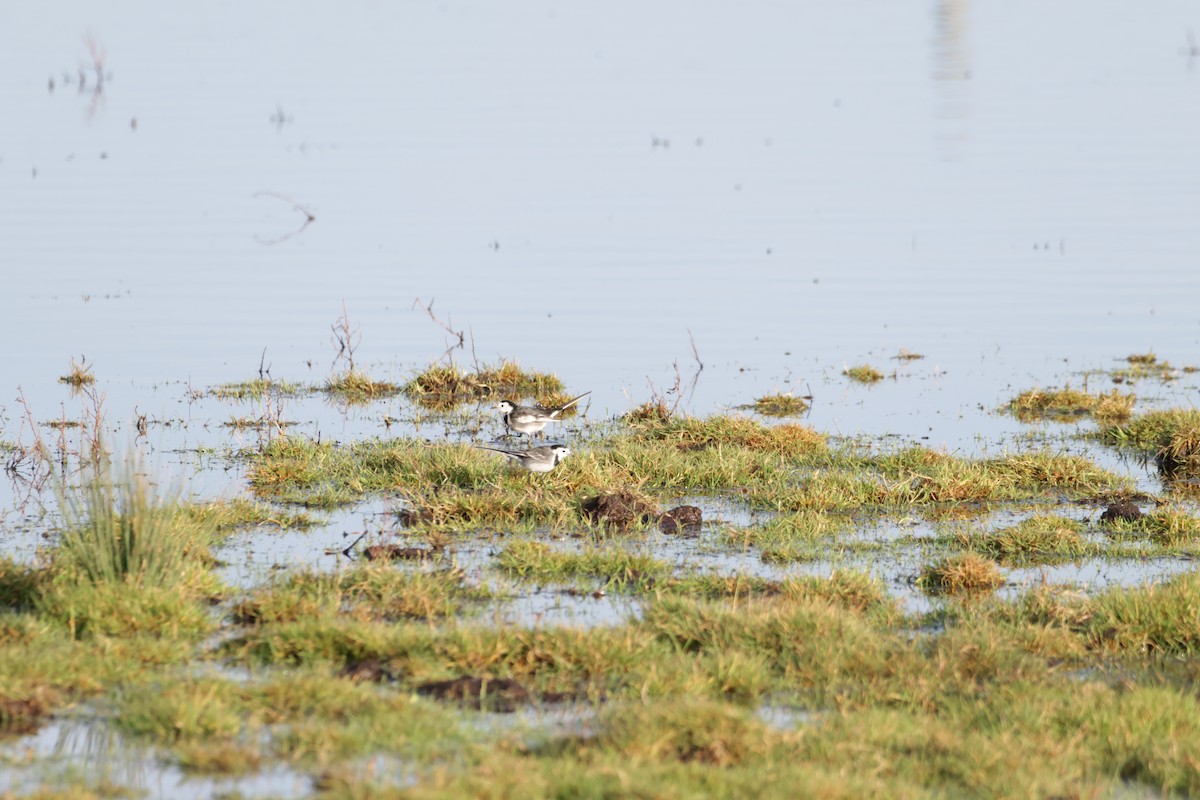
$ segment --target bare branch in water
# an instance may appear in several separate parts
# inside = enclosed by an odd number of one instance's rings
[[[451,327],[452,323],[449,320],[443,321],[436,316],[432,310],[435,299],[431,299],[428,304],[424,304],[419,297],[414,300],[413,308],[421,307],[434,322],[450,334],[451,337],[457,338],[457,343],[450,343],[446,350],[438,360],[442,358],[446,358],[456,349],[461,349],[465,347],[465,335],[463,331],[456,331]],[[474,346],[474,341],[472,337],[472,349]]]

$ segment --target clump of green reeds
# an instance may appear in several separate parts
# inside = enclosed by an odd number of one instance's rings
[[[982,555],[969,552],[949,557],[925,567],[918,578],[918,583],[928,594],[954,594],[988,592],[1003,585],[1004,579],[995,561]]]
[[[884,374],[869,364],[863,364],[852,367],[844,366],[843,373],[852,380],[863,383],[875,383],[885,378]]]
[[[1091,394],[1068,387],[1061,389],[1044,390],[1035,388],[1021,393],[1009,403],[1008,409],[1024,422],[1045,418],[1056,419],[1071,419],[1089,415],[1102,422],[1115,422],[1129,418],[1136,398],[1131,394],[1121,394],[1115,389],[1109,393]]]
[[[67,570],[95,584],[124,584],[145,587],[172,587],[180,585],[181,577],[200,568],[199,556],[206,550],[210,534],[209,528],[189,515],[175,499],[160,497],[135,457],[129,457],[121,470],[115,470],[106,457],[87,467],[82,487],[75,488],[59,487],[58,498],[63,524],[55,561]]]
[[[804,400],[789,393],[780,393],[772,395],[767,395],[756,399],[751,408],[756,412],[765,416],[774,416],[779,417],[800,415],[809,408],[809,403]]]
[[[78,362],[72,357],[68,374],[59,377],[58,382],[77,388],[95,383],[95,378],[91,371],[93,365],[86,365],[86,358]]]

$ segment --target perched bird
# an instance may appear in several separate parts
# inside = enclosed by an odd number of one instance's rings
[[[523,451],[511,451],[484,446],[478,446],[482,449],[503,454],[526,470],[536,473],[548,473],[571,452],[567,446],[558,444],[533,448]]]
[[[557,407],[548,409],[539,405],[527,406],[518,405],[509,400],[500,400],[494,407],[502,412],[502,419],[506,428],[510,433],[514,431],[528,435],[531,441],[534,433],[540,432],[550,422],[559,420],[562,413],[590,394],[590,390]]]

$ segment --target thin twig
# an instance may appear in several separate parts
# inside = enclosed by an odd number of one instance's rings
[[[414,300],[413,309],[420,307],[424,309],[430,318],[432,320],[452,336],[457,338],[457,344],[450,344],[447,349],[438,360],[448,357],[456,349],[463,349],[465,346],[465,336],[463,331],[456,331],[451,327],[452,323],[449,320],[443,321],[436,316],[432,310],[435,299],[432,299],[427,305],[422,303],[419,297]]]

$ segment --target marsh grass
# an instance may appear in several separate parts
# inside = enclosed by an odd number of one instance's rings
[[[1167,382],[1177,379],[1181,373],[1188,373],[1196,371],[1196,367],[1188,366],[1177,368],[1164,360],[1160,360],[1155,354],[1151,352],[1142,354],[1131,354],[1125,357],[1128,367],[1113,370],[1109,373],[1114,383],[1132,383],[1139,380],[1152,379]]]
[[[1160,673],[1156,656],[1189,655],[1200,642],[1200,579],[1189,575],[1158,586],[1108,592],[1093,597],[1039,586],[1013,602],[984,598],[973,604],[954,604],[924,620],[899,613],[880,581],[860,573],[839,572],[828,577],[760,583],[730,576],[738,591],[705,593],[698,582],[670,591],[666,580],[646,590],[641,613],[616,626],[592,628],[459,624],[439,626],[347,616],[332,609],[258,624],[223,646],[223,653],[273,667],[264,686],[228,687],[247,730],[269,730],[269,753],[292,763],[328,763],[344,792],[366,791],[364,781],[336,765],[365,752],[415,753],[414,783],[402,793],[413,797],[579,795],[607,791],[613,796],[669,794],[792,796],[797,786],[825,787],[827,796],[1028,796],[1136,786],[1189,792],[1200,788],[1200,777],[1186,756],[1200,741],[1200,707],[1193,698],[1194,670]],[[423,681],[465,675],[517,681],[533,694],[558,690],[588,698],[582,732],[539,735],[486,734],[470,746],[461,733],[477,715],[412,696]],[[174,699],[160,726],[179,717],[188,740],[239,741],[216,712],[207,727]],[[335,677],[341,665],[365,659],[384,660],[398,687],[384,690]],[[755,713],[766,704],[786,708],[819,724],[771,725]],[[212,688],[199,685],[167,697],[204,698]],[[522,559],[544,565],[546,552],[532,547]],[[565,571],[596,575],[585,557]]]
[[[1154,541],[1168,546],[1173,545],[1190,544],[1200,541],[1200,519],[1188,508],[1177,505],[1168,505],[1157,508],[1136,520],[1115,520],[1104,524],[1104,530],[1111,535],[1120,536],[1146,537]]]
[[[670,574],[669,564],[644,553],[636,553],[618,546],[584,548],[581,552],[567,552],[555,549],[542,542],[526,540],[510,543],[497,555],[497,564],[500,569],[522,580],[542,582],[563,583],[579,578],[592,578],[602,582],[605,589],[638,588],[648,586]]]
[[[214,534],[223,536],[238,530],[254,528],[269,528],[306,530],[322,523],[321,519],[306,512],[282,509],[268,503],[241,498],[234,499],[183,503],[180,508],[184,515],[200,525],[210,527]]]
[[[810,406],[805,400],[788,393],[781,393],[757,398],[749,408],[762,415],[776,417],[797,416],[808,410]]]
[[[960,547],[988,556],[1006,565],[1042,564],[1104,554],[1104,548],[1087,542],[1083,536],[1084,526],[1078,521],[1055,515],[1041,514],[992,532],[960,532],[956,538]]]
[[[1110,426],[1100,431],[1102,440],[1115,446],[1135,448],[1155,458],[1165,470],[1188,473],[1200,472],[1200,409],[1189,408],[1149,412],[1138,417],[1127,424]]]
[[[977,505],[1052,497],[1093,499],[1132,493],[1132,481],[1103,469],[1083,457],[1045,452],[1024,452],[991,459],[967,459],[922,448],[872,456],[830,448],[825,437],[796,423],[767,426],[740,417],[647,419],[592,439],[551,473],[538,476],[510,469],[495,456],[467,445],[433,445],[407,439],[365,440],[342,446],[290,437],[277,440],[250,455],[249,481],[257,497],[324,508],[350,503],[367,494],[394,495],[404,499],[415,513],[432,524],[477,527],[490,524],[576,526],[585,520],[583,502],[599,494],[630,491],[654,501],[653,493],[733,493],[752,506],[788,512],[804,511],[875,512],[898,508]]]
[[[406,395],[423,407],[435,410],[447,410],[463,403],[492,398],[497,400],[507,398],[535,397],[539,403],[551,407],[571,399],[562,383],[555,375],[523,370],[516,361],[504,360],[494,365],[482,365],[474,372],[465,371],[454,364],[433,364],[413,376],[402,388]]]
[[[861,383],[874,383],[880,381],[885,377],[883,373],[869,364],[863,364],[852,367],[844,366],[843,373],[852,380]]]
[[[58,382],[77,388],[94,384],[95,378],[92,372],[93,365],[86,365],[86,359],[78,362],[72,357],[69,370],[67,374],[59,377]]]
[[[740,547],[753,546],[759,549],[761,559],[768,563],[783,563],[822,560],[828,556],[832,540],[850,529],[850,521],[847,516],[830,514],[822,511],[801,511],[777,516],[760,525],[743,528],[730,527],[723,531],[723,537],[733,545]]]
[[[1089,415],[1103,423],[1112,423],[1129,419],[1135,400],[1134,394],[1121,394],[1117,390],[1107,393],[1091,394],[1068,387],[1061,389],[1033,389],[1023,392],[1011,401],[1008,406],[1009,411],[1023,421],[1033,421],[1043,419],[1070,421]]]
[[[326,381],[322,388],[327,394],[336,396],[351,404],[364,404],[374,400],[398,395],[402,390],[402,386],[386,381],[376,380],[356,368],[351,368],[332,376]]]
[[[64,571],[71,572],[94,584],[119,584],[140,587],[176,587],[198,577],[203,570],[202,558],[211,540],[212,530],[187,514],[176,499],[160,497],[136,459],[130,457],[119,473],[105,460],[88,468],[80,488],[58,487],[58,500],[63,526],[55,553],[56,561]]]
[[[313,387],[300,382],[279,380],[264,377],[243,381],[220,384],[209,389],[208,394],[213,397],[225,400],[265,399],[272,396],[287,397],[299,397],[314,391]]]
[[[466,613],[471,606],[493,598],[491,588],[471,582],[461,570],[451,567],[435,569],[405,570],[382,562],[360,562],[351,569],[339,574],[304,572],[293,574],[235,604],[232,611],[233,620],[244,625],[259,625],[334,616],[363,621],[413,619],[425,620],[442,619]]]
[[[951,556],[923,568],[916,584],[931,595],[951,594],[972,594],[989,592],[998,588],[1004,584],[1004,578],[994,560],[976,553],[967,553]]]

